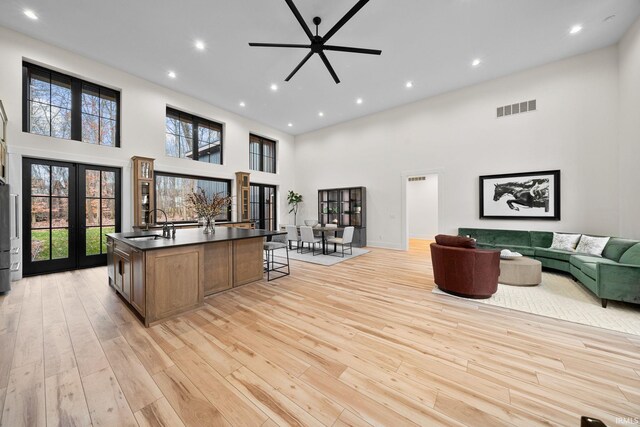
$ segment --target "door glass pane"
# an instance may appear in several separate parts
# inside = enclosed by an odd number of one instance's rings
[[[95,226],[100,226],[100,199],[86,199],[86,227]]]
[[[68,216],[69,202],[68,198],[59,198],[55,197],[51,199],[51,207],[52,227],[69,227]]]
[[[113,226],[109,226],[111,227],[102,227],[102,240],[101,238],[102,248],[101,246],[102,253],[106,254],[107,250],[106,243],[107,241],[106,234],[115,232],[115,227]]]
[[[31,166],[31,194],[33,195],[48,196],[50,189],[50,167],[46,165],[35,164]]]
[[[31,228],[37,229],[38,228],[48,228],[50,225],[50,212],[49,197],[32,197],[31,200],[32,209],[31,210]]]
[[[86,255],[96,255],[101,253],[101,235],[99,227],[86,228]]]
[[[85,176],[86,184],[86,197],[100,197],[101,192],[100,191],[100,171],[96,170],[86,170]]]
[[[102,199],[102,225],[115,225],[115,199]]]
[[[51,259],[61,259],[68,258],[69,239],[68,229],[64,228],[65,229],[55,229],[51,230]]]
[[[44,261],[50,259],[49,229],[44,230],[31,230],[31,261]]]
[[[101,194],[103,198],[115,198],[115,172],[101,171],[102,179],[102,190]]]
[[[52,180],[52,195],[57,196],[61,196],[68,197],[69,185],[69,168],[65,167],[51,166]]]

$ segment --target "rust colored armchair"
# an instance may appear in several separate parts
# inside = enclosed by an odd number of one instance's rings
[[[500,252],[492,250],[483,250],[475,248],[475,240],[468,238],[455,236],[437,235],[435,243],[430,244],[435,282],[442,291],[461,297],[479,299],[489,298],[497,291],[498,279],[500,272]]]

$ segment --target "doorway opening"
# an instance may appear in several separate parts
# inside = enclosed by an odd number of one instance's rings
[[[106,265],[106,233],[120,232],[120,208],[121,204],[120,169],[102,166],[88,165],[48,160],[23,158],[23,263],[25,276],[96,266]]]
[[[428,245],[435,237],[438,233],[439,226],[438,209],[438,199],[439,195],[438,190],[438,174],[416,175],[408,176],[406,180],[406,194],[407,242],[409,248],[421,248]]]

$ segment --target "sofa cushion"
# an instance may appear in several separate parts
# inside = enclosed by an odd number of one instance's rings
[[[464,236],[469,236],[477,239],[478,243],[484,243],[496,245],[499,244],[507,244],[525,246],[530,246],[530,236],[528,231],[514,230],[483,229],[459,228],[459,235]]]
[[[535,257],[541,257],[553,259],[561,261],[569,262],[571,256],[575,254],[575,252],[556,249],[546,248],[535,248]]]
[[[620,263],[625,264],[640,265],[640,243],[637,243],[626,251],[624,253],[619,260]]]
[[[597,280],[597,272],[596,268],[597,264],[595,263],[584,263],[581,267],[581,271],[586,275],[591,278],[595,280]]]
[[[530,231],[531,246],[534,247],[548,248],[551,246],[553,239],[553,232],[537,231]]]
[[[595,256],[601,256],[603,251],[611,237],[599,237],[584,235],[582,235],[578,244],[576,248],[576,252],[580,253],[584,253]]]
[[[576,267],[581,268],[583,264],[588,263],[593,263],[614,264],[618,264],[614,261],[610,260],[606,258],[594,256],[586,255],[574,255],[570,257],[570,263]]]
[[[636,244],[640,242],[633,240],[612,237],[609,241],[606,246],[602,254],[603,257],[618,262],[623,254],[630,248]]]
[[[513,252],[517,252],[525,256],[534,256],[535,254],[535,250],[533,247],[516,245],[502,245],[499,244],[495,245],[496,250],[497,249],[507,249]]]
[[[559,233],[553,232],[553,240],[550,248],[560,250],[569,250],[573,251],[580,240],[581,234],[573,234]]]
[[[437,244],[443,246],[453,247],[470,248],[476,248],[476,241],[472,238],[463,237],[459,236],[454,236],[438,234],[435,238]]]

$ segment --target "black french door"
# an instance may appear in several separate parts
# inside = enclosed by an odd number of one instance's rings
[[[250,220],[255,224],[255,228],[269,230],[277,230],[276,199],[276,187],[271,185],[252,183],[250,185]]]
[[[120,231],[120,169],[47,160],[24,158],[23,164],[23,274],[26,276],[102,265],[106,265],[106,233]]]

